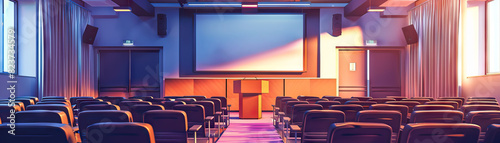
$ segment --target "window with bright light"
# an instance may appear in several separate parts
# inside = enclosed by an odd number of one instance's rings
[[[0,43],[2,46],[0,49],[0,73],[7,73],[11,72],[15,73],[15,65],[17,62],[17,41],[16,37],[17,33],[16,24],[16,2],[9,0],[2,0],[1,6],[0,6],[2,14],[0,16],[1,24],[2,26],[0,30]]]
[[[500,73],[500,0],[494,0],[487,3],[487,67],[487,73],[489,74],[496,73]]]

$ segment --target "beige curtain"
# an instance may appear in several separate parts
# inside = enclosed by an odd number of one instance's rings
[[[460,0],[428,0],[427,2],[420,5],[409,11],[409,23],[414,25],[419,37],[419,42],[408,46],[406,74],[406,97],[433,97],[458,96],[458,70],[457,66],[459,45],[460,2]]]
[[[68,98],[78,96],[94,96],[94,88],[92,60],[92,46],[81,42],[83,32],[86,25],[91,23],[91,16],[89,11],[76,4],[69,0],[40,0],[40,10],[42,17],[42,43],[43,47],[42,52],[42,65],[40,71],[43,75],[40,79],[42,96],[64,96]]]

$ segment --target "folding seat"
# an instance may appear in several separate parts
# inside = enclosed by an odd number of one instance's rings
[[[406,97],[396,96],[386,96],[386,98],[391,98],[396,100],[397,101],[402,101],[404,99],[408,99]]]
[[[83,108],[88,105],[101,104],[111,105],[111,103],[107,101],[84,101],[79,104],[79,108],[77,109],[82,110],[82,108]]]
[[[401,101],[415,101],[420,103],[420,105],[426,104],[424,103],[431,101],[428,99],[404,99]]]
[[[136,104],[135,106],[134,104],[130,111],[132,115],[134,123],[135,122],[143,122],[143,114],[148,111],[153,110],[164,110],[164,107],[162,105],[158,105],[154,104],[155,105],[140,104]]]
[[[420,103],[415,101],[389,101],[387,102],[386,103],[386,104],[401,105],[406,105],[408,108],[409,113],[412,113],[414,108],[416,105],[420,105]]]
[[[102,96],[97,98],[98,99],[102,99],[104,101],[108,101],[113,104],[118,105],[121,101],[125,99],[125,97],[114,97],[106,96]]]
[[[119,103],[120,109],[123,110],[129,111],[131,107],[138,104],[151,105],[152,105],[151,102],[145,101],[123,101]]]
[[[418,143],[429,142],[450,143],[477,143],[480,131],[480,127],[478,125],[462,123],[411,123],[406,125],[403,130],[400,136],[400,143]]]
[[[301,96],[303,95],[299,96],[296,98],[300,101],[307,101],[307,99],[312,99],[310,98],[315,99],[319,99],[319,97],[311,96]]]
[[[23,102],[23,103],[25,107],[30,105],[34,105],[35,104],[33,99],[23,98],[16,98],[15,101]],[[9,100],[11,99],[0,99],[0,102],[6,103],[4,102],[10,102]]]
[[[88,135],[89,133],[88,139],[89,143],[126,143],[124,142],[131,143],[155,143],[154,131],[151,125],[144,123],[124,123],[106,122],[104,123],[98,123],[88,126]],[[114,130],[108,130],[112,128]]]
[[[72,108],[65,105],[55,104],[38,104],[36,105],[31,105],[26,108],[26,110],[55,110],[64,112],[66,114],[68,122],[68,126],[69,124],[72,128],[75,125],[74,120],[74,116]]]
[[[373,98],[371,97],[350,97],[353,99],[358,99],[360,101],[367,101]]]
[[[423,110],[419,111],[414,111],[411,116],[410,121],[410,123],[462,123],[464,117],[463,113],[459,111],[449,110]]]
[[[413,97],[410,99],[430,99],[428,100],[432,101],[436,100],[432,97]]]
[[[198,101],[194,98],[176,98],[175,101],[182,101],[186,103],[187,104],[189,104],[193,102]]]
[[[304,118],[305,111],[306,112],[310,110],[322,110],[323,108],[321,105],[317,104],[295,104],[292,108],[292,114],[290,118],[291,118],[291,124],[295,125],[299,125],[299,127],[302,127],[302,123]]]
[[[327,99],[313,98],[309,98],[305,100],[308,102],[310,103],[308,104],[314,104],[318,101],[329,101]]]
[[[223,113],[223,117],[226,118],[226,127],[228,126],[230,121],[229,122],[230,118],[230,113],[229,115],[230,107],[232,105],[228,105],[227,103],[227,99],[226,97],[218,96],[212,96],[211,98],[219,99],[221,102],[221,109]],[[274,118],[276,115],[274,114],[273,113],[273,119],[276,119]],[[278,106],[273,106],[273,110],[274,112],[274,107],[280,107]],[[277,112],[275,113],[277,114]]]
[[[328,96],[326,95],[321,98],[323,99],[328,99],[328,101],[334,101],[334,99],[338,98],[342,98],[338,96]]]
[[[355,98],[336,98],[338,99],[334,99],[334,101],[338,101],[342,104],[344,104],[348,101],[359,101],[359,99]]]
[[[153,104],[157,104],[159,105],[162,103],[160,102],[167,101],[167,99],[165,98],[154,98],[149,101]],[[168,101],[170,101],[169,99]]]
[[[281,99],[281,104],[280,102],[279,111],[277,112],[281,112],[285,113],[287,105],[286,107],[286,104],[287,102],[292,101],[299,101],[298,99],[288,98],[285,98]]]
[[[287,102],[286,103],[285,116],[287,117],[291,117],[293,112],[293,106],[297,104],[309,104],[309,102],[305,101],[289,101]]]
[[[124,101],[144,101],[141,99],[136,99],[138,98],[134,99],[124,99],[120,101],[120,103]]]
[[[68,121],[67,116],[64,112],[55,110],[32,110],[28,111],[23,111],[17,112],[15,113],[16,117],[16,123],[53,123],[68,124]]]
[[[357,113],[362,110],[363,110],[363,107],[360,105],[355,104],[352,104],[348,105],[334,105],[330,106],[329,110],[339,110],[343,112],[344,112],[345,116],[345,121],[348,122],[354,122],[356,119]]]
[[[120,107],[116,105],[108,104],[90,104],[92,105],[87,105],[81,108],[80,113],[81,111],[94,110],[120,110]]]
[[[457,109],[461,107],[461,105],[462,107],[464,103],[463,100],[459,99],[454,99],[447,98],[443,99],[437,99],[434,101],[453,101],[458,103],[458,108]]]
[[[458,99],[462,101],[463,104],[465,102],[465,98],[463,97],[441,97],[438,99]]]
[[[369,101],[373,101],[378,103],[376,104],[383,104],[387,102],[388,101],[397,101],[395,99],[391,98],[373,98],[371,99],[367,100]]]
[[[426,102],[425,105],[449,105],[453,106],[453,107],[455,110],[458,109],[459,105],[457,102],[453,101],[428,101],[430,102]]]
[[[326,143],[348,143],[346,142],[355,143],[390,143],[391,141],[392,130],[390,126],[382,123],[372,123],[350,122],[345,123],[338,123],[332,124],[328,130],[328,135]]]
[[[484,101],[497,102],[497,100],[495,99],[468,99],[467,102],[476,101]]]
[[[486,101],[469,101],[464,103],[466,104],[464,105],[499,105],[499,104],[498,102]]]
[[[469,123],[479,125],[481,128],[481,132],[480,141],[482,141],[484,139],[486,131],[487,131],[488,127],[489,126],[493,124],[500,124],[500,111],[472,111],[468,113],[465,118],[465,123]]]
[[[414,107],[414,111],[429,110],[456,110],[453,106],[449,105],[417,105]]]
[[[188,121],[186,113],[184,111],[176,110],[152,110],[144,113],[144,123],[148,123],[153,127],[156,143],[188,143],[188,131],[194,133],[201,129],[202,125],[198,125],[188,126]],[[195,139],[193,140],[197,140],[195,135]]]
[[[195,125],[200,125],[202,126],[200,130],[194,133],[188,133],[189,138],[190,137],[194,137],[194,135],[195,133],[197,137],[210,137],[206,135],[205,125],[209,123],[211,119],[212,121],[214,117],[210,118],[205,116],[205,111],[203,106],[198,104],[187,104],[185,105],[176,105],[172,108],[175,110],[180,110],[185,112],[187,116],[188,122],[188,127],[191,127]]]
[[[500,110],[500,106],[496,105],[465,105],[461,107],[461,111],[466,115],[471,111],[480,111],[491,110],[498,111]]]
[[[72,105],[76,105],[78,99],[96,99],[94,97],[84,96],[80,97],[71,97],[70,100],[70,104]]]
[[[160,104],[163,106],[164,106],[165,110],[172,110],[175,105],[180,105],[178,104],[185,105],[186,103],[182,101],[164,101]]]
[[[370,106],[374,104],[377,104],[377,102],[373,101],[348,101],[344,104],[348,105],[349,104],[354,104],[361,105],[365,111],[366,110],[369,109]]]
[[[143,101],[150,101],[154,98],[151,96],[135,96],[128,98],[131,99],[141,99]]]
[[[24,99],[22,98],[32,99],[36,105],[37,102],[39,102],[39,98],[38,97],[30,96],[17,96],[14,98],[19,99]]]
[[[66,99],[66,97],[62,96],[46,96],[41,98],[43,99],[41,100],[46,99]]]
[[[84,143],[88,142],[87,135],[87,134],[91,135],[96,132],[87,131],[87,127],[93,124],[103,122],[132,122],[133,120],[131,113],[129,111],[113,110],[87,110],[89,111],[84,111],[79,113],[78,125],[82,142],[83,143]],[[107,129],[111,129],[108,125]]]
[[[75,136],[71,127],[66,124],[52,123],[15,123],[15,135],[12,135],[7,132],[11,130],[9,124],[0,124],[0,142],[4,143],[77,143]]]
[[[208,121],[206,126],[208,126],[208,133],[211,134],[211,132],[212,128],[216,128],[216,118],[219,118],[220,116],[221,115],[216,115],[215,109],[214,107],[214,103],[211,101],[196,101],[191,104],[195,104],[202,105],[204,108],[205,114],[205,118],[210,118],[210,121]],[[215,132],[220,136],[220,132],[221,122],[217,122],[217,128],[220,130]]]
[[[43,99],[40,101],[51,101],[64,102],[68,102],[66,103],[71,104],[69,100],[65,99],[51,98],[47,98],[49,99]]]
[[[69,105],[71,104],[67,102],[55,101],[41,101],[36,104],[58,104],[65,105],[71,107],[73,106]]]
[[[172,99],[175,100],[177,98],[183,98],[183,96],[165,96],[164,98]]]
[[[340,102],[336,101],[317,101],[316,104],[318,104],[322,106],[324,110],[325,109],[326,110],[327,108],[328,110],[331,105],[340,105]]]
[[[470,97],[467,99],[497,99],[494,97]]]
[[[220,99],[212,98],[207,98],[201,101],[212,101],[214,103],[214,107],[215,113],[214,115],[215,119],[214,119],[216,123],[222,125],[220,126],[216,126],[219,127],[224,127],[226,126],[222,126],[225,122],[225,118],[223,118],[223,113],[221,108],[222,108],[221,104],[221,100]],[[214,125],[213,127],[215,127]]]
[[[77,98],[76,103],[74,107],[74,108],[79,109],[80,108],[80,104],[81,102],[90,101],[98,101],[102,102],[105,100],[99,99],[88,99],[84,98],[82,99],[78,99]]]
[[[500,124],[493,124],[489,126],[488,127],[485,137],[485,138],[483,143],[499,143],[500,141]]]
[[[19,101],[15,101],[14,104],[18,106],[19,106],[20,110],[23,111],[25,110],[25,106],[23,102]],[[7,105],[12,104],[8,101],[0,101],[0,104],[5,104]]]
[[[302,133],[301,140],[302,143],[325,142],[327,141],[328,128],[331,124],[336,123],[340,123],[345,121],[345,115],[342,111],[334,110],[310,110],[305,112],[302,128],[297,125],[291,125],[291,133],[295,134],[300,132]],[[297,138],[294,139],[297,141]]]
[[[2,123],[8,123],[10,122],[10,118],[8,117],[12,117],[15,118],[15,114],[10,114],[11,110],[15,110],[13,111],[17,112],[21,111],[20,107],[16,105],[12,106],[10,106],[7,104],[0,104],[0,120],[4,122]]]
[[[396,111],[400,112],[402,116],[401,125],[403,125],[407,124],[408,120],[408,106],[404,105],[400,105],[382,104],[374,104],[368,109],[373,110],[389,110]]]
[[[207,98],[205,97],[207,96],[197,95],[188,95],[183,97],[184,98],[193,98],[197,100],[195,101],[200,101]]]
[[[357,115],[356,122],[380,123],[382,123],[386,124],[390,126],[392,130],[392,142],[395,143],[397,142],[399,132],[400,132],[402,116],[400,112],[401,111],[381,110],[366,110],[362,111],[359,111]]]
[[[282,101],[280,100],[285,99],[292,99],[291,97],[281,96],[277,96],[275,99],[275,104],[273,105],[271,105],[273,109],[273,124],[276,128],[277,127],[277,123],[280,121],[278,119],[281,105]],[[283,112],[282,110],[281,112]]]

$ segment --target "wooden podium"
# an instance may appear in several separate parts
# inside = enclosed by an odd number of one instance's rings
[[[242,119],[258,119],[262,118],[262,105],[261,107],[262,101],[262,93],[269,93],[269,81],[261,80],[236,80],[232,83],[234,84],[233,89],[234,93],[239,93],[239,118]]]

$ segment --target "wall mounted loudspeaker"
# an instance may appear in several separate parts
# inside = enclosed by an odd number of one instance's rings
[[[342,33],[342,14],[334,14],[332,20],[332,36],[340,36]]]
[[[96,35],[98,30],[98,28],[90,25],[87,25],[83,34],[82,38],[82,42],[89,44],[93,44],[95,40]]]
[[[163,36],[167,34],[167,19],[165,14],[157,14],[157,29],[158,35],[159,35]]]
[[[418,42],[418,35],[415,28],[414,29],[414,25],[410,25],[402,28],[407,44],[413,44]]]

